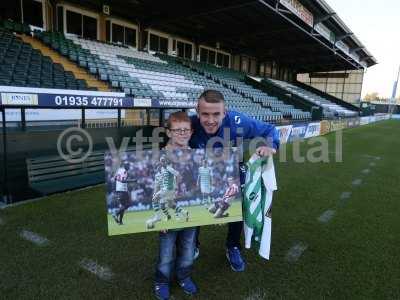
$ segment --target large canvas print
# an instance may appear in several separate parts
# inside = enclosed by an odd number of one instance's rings
[[[180,149],[171,151],[163,150],[149,150],[112,153],[108,151],[105,155],[106,192],[108,227],[109,235],[113,235],[175,229],[204,225],[218,224],[242,220],[242,195],[240,187],[239,170],[239,156],[236,148],[225,149],[218,148],[214,149]]]

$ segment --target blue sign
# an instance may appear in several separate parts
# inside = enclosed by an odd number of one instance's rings
[[[76,108],[124,108],[133,107],[133,99],[125,97],[114,97],[92,96],[66,95],[46,94],[39,94],[38,101],[38,106],[61,107]]]
[[[307,130],[308,124],[297,124],[293,125],[289,139],[289,142],[296,141],[294,140],[299,140],[304,138]]]
[[[105,96],[91,95],[86,94],[82,95],[76,94],[72,95],[68,94],[30,93],[6,92],[2,92],[0,100],[0,105],[5,106],[26,106],[42,108],[93,108],[97,109],[102,108],[179,108],[191,108],[195,107],[196,103],[192,101],[182,100],[161,100],[146,98],[140,98],[124,97],[104,94]]]

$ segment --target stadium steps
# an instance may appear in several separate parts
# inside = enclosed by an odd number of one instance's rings
[[[322,108],[323,117],[326,118],[332,119],[340,117],[355,117],[359,115],[358,111],[352,110],[355,108],[350,109],[329,100],[326,94],[322,94],[323,96],[316,94],[294,84],[287,82],[279,80],[267,78],[262,81],[270,88],[283,94],[287,94],[294,98],[300,99],[301,101],[305,101],[309,103],[314,106]]]
[[[50,48],[40,41],[29,36],[25,35],[20,35],[16,35],[21,38],[24,42],[29,44],[35,49],[39,50],[44,56],[49,56],[54,63],[58,63],[62,65],[66,71],[70,71],[74,74],[75,78],[85,80],[88,86],[89,87],[96,88],[100,91],[109,92],[111,91],[107,84],[99,80],[95,77],[91,75],[84,69],[79,67],[75,64],[55,51]]]

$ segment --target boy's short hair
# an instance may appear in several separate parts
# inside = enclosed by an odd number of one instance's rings
[[[171,114],[169,116],[167,120],[166,125],[167,129],[170,129],[173,122],[188,122],[192,128],[191,120],[187,113],[182,111],[178,111]]]
[[[225,102],[223,94],[220,92],[219,91],[210,89],[211,90],[206,90],[200,95],[199,99],[200,101],[202,99],[208,103],[223,103]]]

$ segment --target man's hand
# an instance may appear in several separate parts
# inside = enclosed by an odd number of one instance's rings
[[[264,157],[272,155],[276,153],[276,150],[273,148],[272,148],[265,146],[261,146],[256,149],[256,154],[260,156],[260,157]]]

